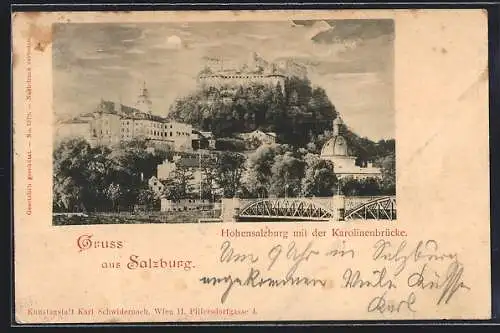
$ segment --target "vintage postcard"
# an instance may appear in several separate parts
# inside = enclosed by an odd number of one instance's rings
[[[480,10],[324,10],[320,11],[58,12],[13,14],[14,167],[15,321],[21,324],[62,323],[193,322],[331,320],[482,319],[491,318],[487,13]]]

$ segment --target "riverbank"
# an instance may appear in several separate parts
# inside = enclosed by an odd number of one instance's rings
[[[198,223],[198,219],[212,219],[220,216],[220,211],[208,210],[206,211],[189,211],[167,212],[156,212],[134,213],[125,212],[117,213],[108,212],[104,213],[87,213],[87,216],[79,215],[53,215],[53,225],[57,226],[74,225],[85,225],[108,224],[135,224],[168,223]]]

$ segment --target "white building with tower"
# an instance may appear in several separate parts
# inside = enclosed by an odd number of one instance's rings
[[[119,101],[101,100],[94,112],[88,113],[59,124],[56,128],[56,141],[77,137],[81,137],[93,145],[112,145],[137,139],[144,140],[153,146],[160,148],[169,146],[178,151],[192,151],[192,125],[173,121],[152,114],[152,105],[149,92],[144,82],[134,108],[124,105]]]
[[[360,179],[372,177],[378,178],[382,176],[380,169],[373,166],[371,162],[367,163],[367,165],[363,167],[356,165],[356,156],[350,155],[350,151],[348,143],[343,135],[343,129],[344,123],[339,115],[333,122],[333,136],[323,145],[320,156],[322,159],[331,161],[334,166],[334,172],[338,178],[346,177],[350,176],[357,179]]]

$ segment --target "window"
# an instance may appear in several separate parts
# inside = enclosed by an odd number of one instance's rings
[[[170,132],[170,137],[172,137],[172,132]]]

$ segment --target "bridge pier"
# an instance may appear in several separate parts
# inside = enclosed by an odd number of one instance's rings
[[[334,221],[344,221],[345,217],[345,196],[343,195],[334,195],[332,199],[333,200],[334,216]]]
[[[223,198],[221,204],[221,214],[220,218],[222,219],[222,222],[226,222],[233,223],[238,221],[239,214],[240,210],[240,199],[238,198]]]

